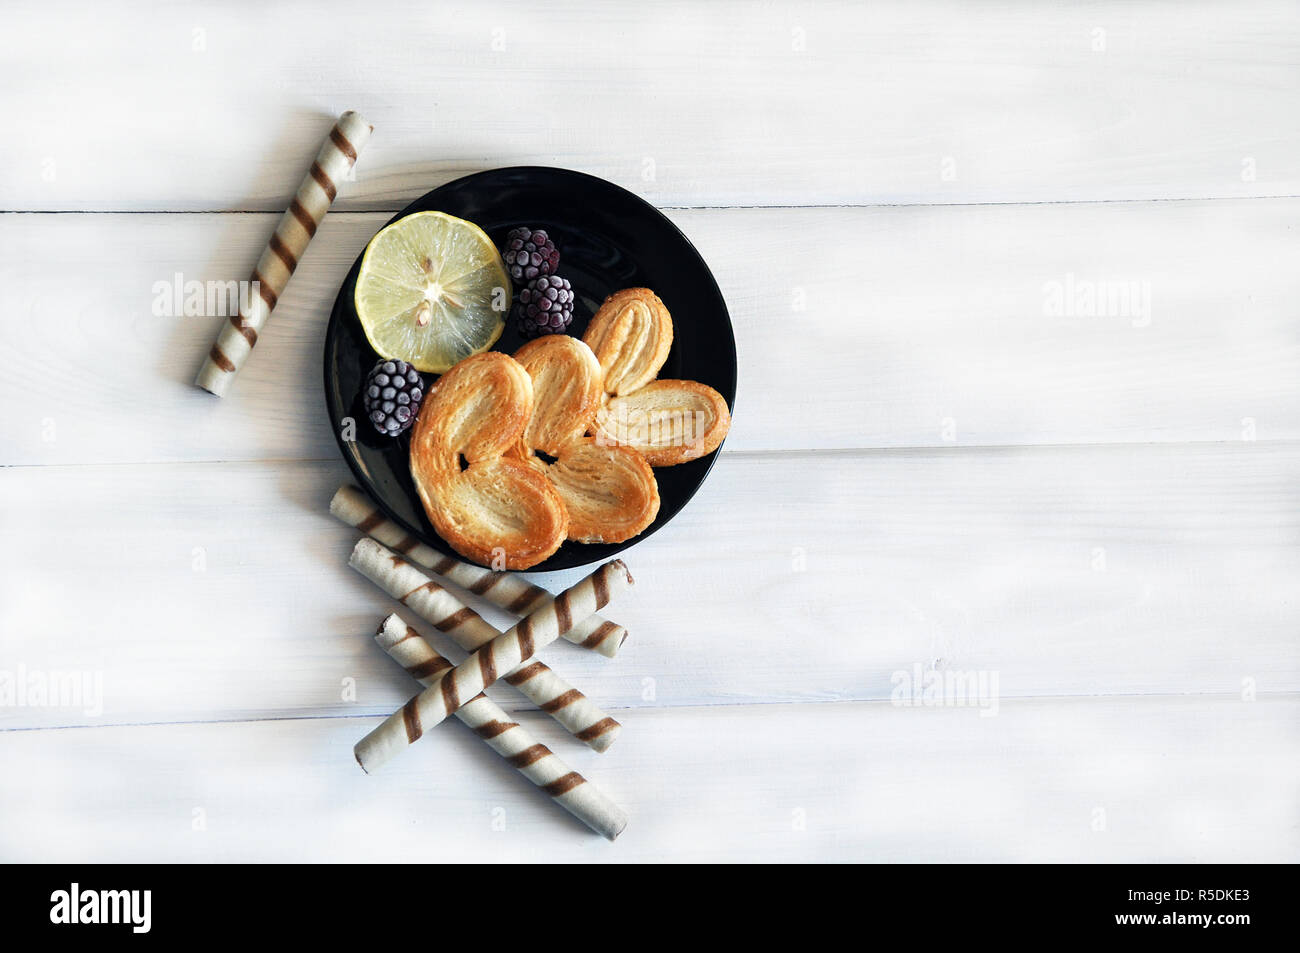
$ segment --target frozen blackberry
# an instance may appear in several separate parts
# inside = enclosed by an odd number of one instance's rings
[[[517,282],[523,284],[539,277],[554,274],[559,262],[559,252],[545,230],[535,230],[525,227],[517,227],[508,234],[503,252],[503,258],[512,277]]]
[[[424,381],[414,367],[403,360],[386,360],[378,363],[368,374],[363,391],[363,403],[366,415],[379,434],[396,437],[410,427],[418,412],[425,389]]]
[[[537,277],[518,294],[519,320],[520,329],[525,337],[534,338],[541,335],[564,333],[572,322],[575,296],[568,280],[556,275]]]

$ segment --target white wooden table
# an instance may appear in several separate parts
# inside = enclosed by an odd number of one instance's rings
[[[11,701],[0,709],[0,860],[1300,860],[1300,268],[1300,15],[1287,1],[1208,4],[721,3],[702,6],[332,3],[313,15],[251,2],[115,9],[86,3],[8,3],[0,16],[1,102],[9,123],[0,193],[0,670],[12,679],[81,671],[102,682],[102,706]],[[422,192],[473,170],[528,163],[573,167],[612,179],[666,210],[710,262],[731,307],[741,376],[733,432],[707,485],[671,526],[627,552],[638,588],[610,611],[633,635],[613,662],[558,643],[545,657],[625,723],[617,745],[596,756],[536,713],[519,717],[629,810],[631,826],[613,846],[586,832],[458,725],[447,725],[373,778],[358,771],[350,747],[415,687],[368,638],[392,603],[344,565],[355,534],[326,515],[328,497],[348,477],[324,416],[319,369],[326,314],[347,267],[386,217]],[[155,282],[244,278],[333,118],[346,107],[364,111],[377,130],[228,399],[216,400],[190,384],[222,318],[154,316]],[[980,705],[899,704],[916,672],[984,679]]]

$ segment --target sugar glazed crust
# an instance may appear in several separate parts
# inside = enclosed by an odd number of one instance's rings
[[[663,303],[650,289],[632,288],[609,295],[589,324],[584,340],[598,357],[604,376],[605,397],[590,433],[602,444],[633,447],[653,466],[670,466],[696,459],[716,450],[729,431],[730,417],[726,402],[715,389],[693,381],[655,379],[667,358],[673,338],[672,318]]]
[[[648,288],[631,288],[610,295],[593,318],[582,341],[565,335],[548,335],[523,345],[513,357],[494,351],[466,358],[442,376],[426,396],[412,431],[410,469],[426,513],[438,534],[461,555],[495,569],[523,570],[538,564],[554,553],[564,541],[619,543],[641,534],[659,514],[660,498],[653,467],[677,465],[715,451],[731,426],[727,403],[715,389],[691,380],[656,380],[674,341],[672,319],[663,302]]]
[[[536,339],[517,351],[515,357],[531,376],[534,392],[533,413],[520,445],[519,455],[547,476],[563,500],[569,518],[568,539],[580,542],[621,542],[641,533],[656,518],[660,503],[657,483],[649,463],[635,450],[602,442],[586,435],[601,407],[603,374],[595,355],[585,343],[567,336],[555,335]]]
[[[410,470],[422,503],[436,531],[454,549],[471,560],[498,569],[521,570],[535,565],[552,555],[567,537],[568,519],[562,498],[545,475],[513,454],[533,413],[533,387],[527,371],[507,354],[489,352],[464,359],[440,378],[426,398],[413,428],[410,449]]]

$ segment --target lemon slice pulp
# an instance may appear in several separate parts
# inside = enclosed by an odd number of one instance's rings
[[[384,228],[370,241],[362,260],[355,291],[355,303],[360,322],[373,348],[384,358],[405,360],[424,372],[442,374],[465,357],[488,350],[501,335],[511,302],[511,286],[501,255],[485,233],[472,223],[441,212],[415,212]]]

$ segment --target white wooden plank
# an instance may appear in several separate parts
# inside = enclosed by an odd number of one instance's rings
[[[1297,760],[1277,756],[1300,742],[1300,700],[1283,700],[1129,699],[1009,702],[988,719],[967,708],[912,709],[880,704],[725,707],[630,712],[623,738],[604,756],[554,736],[545,717],[530,713],[525,722],[629,811],[630,826],[612,846],[591,834],[540,795],[459,724],[442,727],[375,776],[364,776],[351,757],[351,745],[372,722],[357,718],[3,733],[6,771],[0,773],[0,861],[151,861],[480,862],[531,861],[843,861],[1296,862],[1300,854],[1294,811],[1300,788]]]
[[[282,209],[336,113],[358,107],[376,122],[377,133],[342,203],[351,208],[393,208],[469,170],[523,163],[573,166],[610,178],[661,205],[789,205],[1283,195],[1300,193],[1300,91],[1293,72],[1300,31],[1293,4],[1280,0],[1190,6],[1099,2],[1067,7],[1003,2],[757,3],[614,5],[591,1],[537,7],[501,2],[412,7],[395,1],[315,4],[311,12],[257,2],[99,8],[32,1],[7,4],[0,50],[9,75],[0,102],[14,129],[0,191],[0,209]]]
[[[696,500],[670,525],[626,554],[639,586],[608,613],[632,632],[617,660],[606,660],[564,643],[547,649],[545,658],[600,703],[612,707],[890,698],[916,668],[996,677],[1003,696],[1300,691],[1300,610],[1293,597],[1300,567],[1300,445],[1036,448],[723,457]],[[0,670],[87,671],[103,675],[103,712],[81,703],[0,708],[0,726],[16,727],[392,711],[412,693],[412,684],[369,640],[374,626],[397,605],[344,565],[356,534],[326,515],[326,503],[345,474],[341,463],[9,468],[0,472],[5,547],[0,552]],[[582,575],[576,570],[540,578],[561,589]],[[355,681],[355,699],[344,700],[345,679]],[[519,707],[513,692],[502,690],[503,705]]]
[[[1300,340],[1294,333],[1293,302],[1300,298],[1300,275],[1293,265],[1298,199],[1228,202],[941,208],[685,211],[672,214],[712,265],[729,302],[739,347],[740,389],[730,450],[1300,438]],[[0,215],[0,401],[6,407],[0,464],[331,458],[337,453],[322,410],[320,370],[324,326],[342,276],[385,216],[338,213],[327,219],[230,397],[221,402],[189,386],[222,318],[153,316],[156,282],[226,280],[246,275],[274,221],[271,215]],[[1054,291],[1083,293],[1091,282],[1135,282],[1131,307],[1091,316],[1054,298]]]

